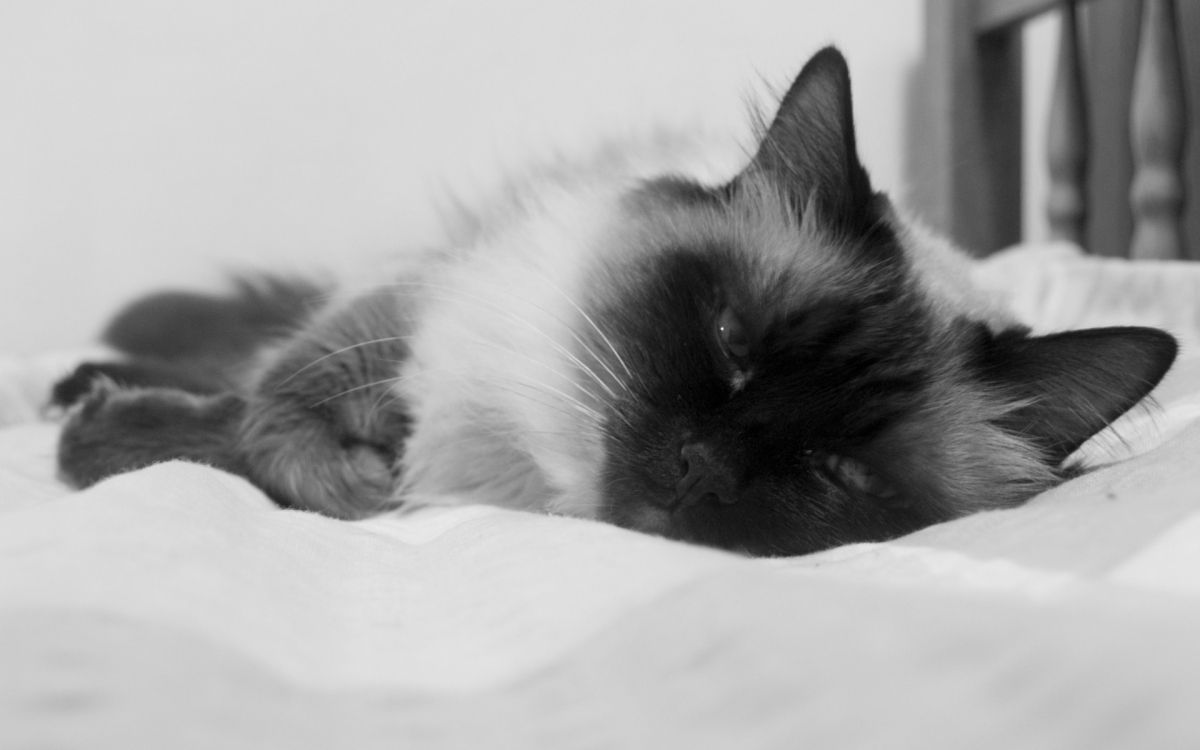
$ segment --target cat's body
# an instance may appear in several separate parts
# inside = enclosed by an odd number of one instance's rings
[[[611,159],[533,181],[469,222],[456,241],[371,287],[323,297],[315,287],[283,282],[245,288],[231,300],[196,301],[186,317],[170,295],[132,307],[111,327],[109,340],[136,357],[132,363],[82,371],[60,385],[60,403],[81,401],[64,431],[59,457],[65,473],[81,484],[168,457],[203,460],[248,476],[282,503],[351,518],[412,502],[478,502],[597,518],[644,531],[759,554],[795,554],[849,541],[887,538],[972,511],[1016,505],[1064,477],[1063,462],[1079,445],[1141,399],[1171,365],[1176,347],[1168,335],[1148,329],[1116,329],[1034,338],[970,287],[958,252],[904,220],[870,184],[856,157],[845,62],[834,49],[815,55],[789,91],[748,167],[706,183]]]

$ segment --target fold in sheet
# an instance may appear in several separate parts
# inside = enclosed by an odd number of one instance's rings
[[[55,425],[39,421],[36,395],[70,359],[9,360],[0,371],[0,558],[0,746],[296,748],[339,747],[901,747],[950,748],[1199,746],[1200,640],[1200,362],[1187,347],[1179,368],[1158,391],[1159,408],[1132,415],[1125,426],[1137,433],[1115,452],[1134,456],[1059,487],[1016,509],[979,514],[886,543],[855,545],[793,560],[753,560],[645,536],[597,523],[484,508],[437,509],[352,523],[276,508],[248,483],[210,468],[169,462],[75,493],[54,478]],[[1186,343],[1197,340],[1198,270],[1081,258],[1062,248],[1025,248],[985,262],[980,269],[1041,330],[1122,321],[1166,325]]]

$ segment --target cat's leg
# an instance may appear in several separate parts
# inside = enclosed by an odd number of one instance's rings
[[[408,352],[406,335],[410,326],[399,299],[387,293],[361,297],[318,318],[266,355],[259,375],[243,394],[199,394],[172,387],[122,387],[106,375],[113,374],[141,383],[168,372],[151,372],[138,366],[90,365],[60,383],[56,397],[65,402],[77,401],[60,437],[59,462],[63,474],[76,485],[86,486],[105,477],[169,459],[185,459],[210,464],[248,477],[279,503],[343,518],[363,517],[392,506],[397,483],[396,469],[410,425],[407,410],[390,389]]]
[[[410,428],[409,413],[392,388],[408,355],[407,334],[411,328],[401,300],[389,293],[362,296],[318,319],[275,352],[247,396],[247,410],[238,430],[238,451],[252,479],[272,495],[291,505],[341,518],[360,518],[394,507],[399,463]]]
[[[199,373],[193,368],[147,359],[134,359],[129,361],[87,362],[81,364],[68,375],[55,383],[50,394],[50,405],[64,409],[69,408],[89,395],[98,384],[102,382],[124,388],[166,388],[182,390],[193,394],[212,395],[229,388],[227,384],[218,383],[218,378]]]
[[[248,362],[270,341],[278,341],[298,329],[324,305],[328,289],[321,283],[267,275],[235,279],[228,294],[204,294],[185,292],[159,292],[136,300],[117,313],[102,335],[105,342],[129,358],[121,361],[84,363],[56,384],[51,395],[51,404],[66,409],[89,393],[96,379],[101,376],[121,387],[168,387],[205,395],[236,389]]]
[[[234,436],[245,409],[244,400],[232,394],[199,395],[168,388],[121,388],[101,375],[90,380],[89,390],[72,410],[63,429],[58,446],[58,460],[61,473],[76,486],[85,487],[107,477],[171,459],[186,459],[218,467],[236,473],[245,474],[245,467],[236,452]]]
[[[359,379],[372,371],[317,365],[284,383],[265,384],[245,398],[232,393],[198,394],[170,387],[122,387],[99,372],[91,373],[86,394],[74,401],[57,445],[60,474],[74,486],[86,487],[108,477],[171,460],[186,460],[213,466],[249,478],[280,505],[317,511],[339,518],[361,518],[388,507],[397,481],[394,471],[408,429],[408,418],[398,404],[388,403]],[[276,364],[272,372],[303,366],[321,356],[308,340],[294,344]]]
[[[300,327],[324,306],[329,290],[328,285],[303,279],[264,275],[234,278],[231,290],[224,294],[203,294],[187,292],[160,292],[135,300],[117,314],[103,332],[103,340],[113,347],[134,357],[177,363],[241,364],[264,344]]]

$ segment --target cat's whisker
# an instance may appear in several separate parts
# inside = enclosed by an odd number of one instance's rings
[[[603,416],[598,410],[585,404],[582,400],[546,383],[529,383],[506,377],[511,386],[519,386],[532,391],[555,395],[574,410],[569,410],[538,399],[539,403],[567,414],[580,413],[586,416],[596,424],[603,424]],[[403,375],[399,375],[362,384],[327,397],[313,404],[314,407],[355,392],[382,385],[406,382],[438,372],[462,379],[464,374],[445,368],[425,368]],[[386,391],[372,403],[372,411],[377,410],[389,392]],[[520,396],[533,400],[528,393],[521,392],[513,387],[503,389]],[[499,379],[493,374],[489,384],[499,387]],[[487,345],[495,345],[481,339],[473,339],[472,343]]]
[[[526,385],[517,383],[512,386],[499,386],[500,388],[520,397],[525,398],[546,407],[560,412],[566,414],[574,416],[574,411],[532,396],[527,392],[523,392],[515,386]],[[601,415],[585,406],[567,403],[575,406],[577,411],[599,422]]]
[[[553,367],[550,363],[528,354],[493,342],[478,338],[473,340],[474,343],[516,355],[565,380],[570,380],[559,370]],[[592,375],[592,379],[613,399],[618,399],[617,394],[603,381],[595,377],[590,371],[584,370]]]
[[[514,382],[519,382],[527,387],[548,391],[573,404],[582,410],[586,410],[587,415],[598,425],[604,425],[606,421],[603,413],[593,407],[587,405],[580,399],[544,382],[526,383],[510,379]],[[632,425],[626,416],[616,409],[615,405],[621,402],[616,393],[607,389],[612,401],[604,402],[614,405],[613,415],[632,428]],[[497,348],[509,353],[523,354],[482,339],[472,338],[471,343],[491,348]],[[522,355],[546,369],[552,374],[569,381],[562,373],[552,368],[548,364],[527,356]],[[603,401],[588,391],[581,383],[576,383],[585,397],[593,401]]]
[[[610,386],[594,370],[581,360],[576,355],[531,321],[476,295],[468,295],[455,288],[423,281],[400,281],[393,284],[397,286],[418,286],[448,292],[455,296],[433,297],[441,301],[452,302],[469,301],[503,316],[507,319],[519,323],[548,342],[552,348],[570,361],[583,372],[616,397]],[[613,380],[628,389],[628,387],[586,343],[571,331],[572,337],[606,370]],[[559,322],[569,329],[563,321],[554,318]]]
[[[636,375],[630,371],[627,365],[617,352],[610,341],[601,332],[600,334],[630,377],[626,380],[618,376],[605,360],[589,343],[572,330],[572,337],[593,360],[599,364],[615,383],[619,384],[631,396],[633,392],[629,380],[637,379]],[[589,369],[594,379],[600,381],[599,377]],[[583,314],[595,328],[595,323],[590,321],[590,317]]]
[[[544,382],[532,383],[509,377],[502,380],[510,385],[504,387],[500,378],[493,372],[489,377],[489,386],[500,388],[521,397],[568,415],[583,414],[595,427],[604,428],[604,416],[600,411],[586,404],[578,398]],[[357,391],[385,384],[406,382],[438,372],[460,379],[466,378],[463,373],[444,368],[419,369],[404,375],[400,375],[360,385],[325,398],[313,405],[314,407]],[[571,408],[534,398],[527,391],[555,396]],[[470,341],[473,343],[487,345],[493,344],[477,338]],[[373,403],[373,410],[378,408],[382,396]],[[383,397],[389,392],[385,391]]]
[[[636,375],[629,367],[609,338],[590,315],[569,295],[541,270],[533,269],[529,270],[577,311],[580,315],[596,332],[612,352],[631,380],[636,379]],[[599,353],[592,348],[591,344],[572,329],[567,327],[574,341],[601,366],[612,379],[632,395],[632,390],[627,380],[620,378]],[[597,381],[601,380],[589,368],[588,371]],[[516,296],[511,290],[503,290],[511,295]],[[536,308],[545,311],[540,305]],[[562,321],[555,316],[556,320]]]
[[[610,339],[590,315],[569,295],[541,270],[531,269],[534,274],[553,291],[576,310],[586,323],[590,325],[613,354],[630,379],[636,379],[635,375]],[[613,380],[619,384],[628,392],[632,394],[629,382],[619,377],[599,354],[579,334],[572,330],[571,334],[573,338],[608,374]]]
[[[536,365],[546,371],[564,381],[573,382],[573,379],[549,363],[518,350],[490,341],[477,337],[468,339],[471,343],[517,356]],[[602,381],[596,380],[597,384],[603,388],[611,399],[617,399],[618,395]],[[584,393],[595,400],[595,396],[580,384],[576,384]]]
[[[592,327],[609,349],[630,378],[634,379],[635,375],[611,340],[590,315],[569,295],[549,278],[545,273],[535,269],[536,274],[549,288],[557,293],[581,315],[585,321]]]
[[[403,287],[420,287],[453,293],[454,297],[434,297],[447,302],[469,301],[515,321],[547,340],[556,351],[564,356],[615,399],[617,395],[608,381],[603,378],[572,352],[551,337],[533,323],[504,308],[476,295],[465,294],[461,289],[425,280],[413,279],[400,279],[394,281],[362,287],[365,291],[381,293],[391,292]],[[612,381],[632,395],[628,382],[617,375],[600,355],[566,323],[539,306],[534,306],[565,326],[571,336],[607,373]],[[632,373],[608,338],[594,321],[572,300],[563,291],[546,279],[547,284],[566,299],[597,332],[611,349],[628,374],[633,377]],[[511,290],[502,289],[505,293],[516,296]],[[325,357],[333,356],[341,352],[333,352]],[[299,371],[288,378],[299,375]],[[517,297],[527,304],[527,300]],[[365,345],[369,342],[354,346]]]
[[[630,419],[623,411],[620,404],[618,403],[612,405],[610,412],[614,417],[618,419],[631,430],[635,429],[633,422]]]
[[[364,347],[378,344],[409,340],[412,336],[389,336],[356,343],[327,353],[303,366],[278,383],[278,387],[284,385],[309,369],[333,357]]]
[[[383,390],[376,398],[368,410],[366,420],[368,423],[375,418],[376,414],[395,403],[402,400],[402,396],[396,394],[390,390]],[[391,399],[387,398],[391,393]]]
[[[544,383],[531,383],[510,379],[510,383],[541,393],[547,393],[558,397],[577,411],[598,423],[603,420],[603,415],[597,410],[585,404],[577,398],[566,393],[559,389]]]
[[[545,383],[531,384],[508,378],[509,387],[501,386],[499,380],[492,380],[491,385],[528,399],[566,414],[582,413],[598,425],[603,425],[603,415],[597,410],[588,406],[577,398]],[[326,401],[349,394],[351,392],[383,384],[405,382],[428,374],[432,371],[424,370],[404,376],[399,376],[361,385],[330,397],[314,405],[320,405]],[[550,393],[563,400],[569,406],[573,407],[574,412],[543,400],[533,398],[527,393],[518,390],[517,385],[531,391]],[[389,391],[384,391],[373,403],[369,413],[373,413],[384,406],[383,399],[387,397]],[[401,396],[393,395],[390,403],[401,399]]]
[[[410,379],[411,376],[393,376],[391,377],[360,384],[331,395],[309,405],[309,408],[315,408],[323,405],[329,402],[363,390],[384,385],[396,384]]]

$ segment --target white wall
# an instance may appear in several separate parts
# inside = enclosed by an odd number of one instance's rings
[[[613,2],[322,0],[5,0],[0,15],[0,352],[23,352],[89,341],[114,307],[137,292],[164,286],[213,287],[225,270],[246,265],[304,269],[315,261],[376,252],[429,236],[434,219],[433,196],[448,188],[470,193],[530,154],[581,147],[597,137],[655,124],[746,131],[745,100],[762,98],[768,83],[781,89],[815,48],[834,41],[847,53],[855,79],[860,147],[878,185],[902,190],[903,108],[908,76],[922,47],[920,0],[819,2],[764,0],[706,4],[679,0],[624,0]]]

